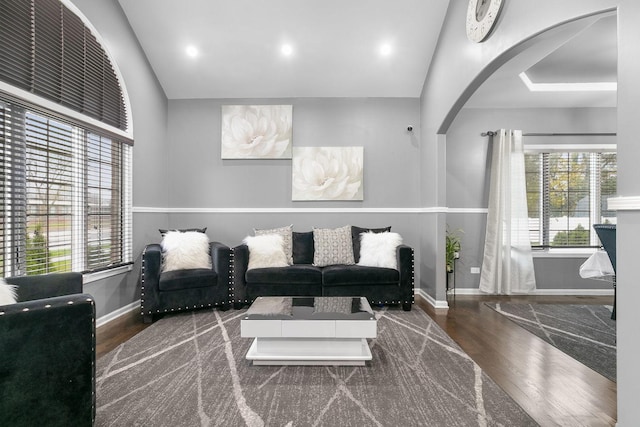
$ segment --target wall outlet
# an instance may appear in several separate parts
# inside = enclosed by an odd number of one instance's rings
[[[454,252],[454,259],[459,259],[460,257],[460,253],[458,252]]]
[[[470,269],[470,273],[473,274],[480,274],[480,268],[478,267],[471,267]]]

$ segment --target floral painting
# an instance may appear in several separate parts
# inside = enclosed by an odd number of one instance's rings
[[[292,133],[292,105],[223,105],[222,112],[221,159],[274,159],[278,158],[291,159]]]
[[[363,147],[295,147],[293,151],[292,180],[292,200],[297,201],[324,200],[363,200]]]

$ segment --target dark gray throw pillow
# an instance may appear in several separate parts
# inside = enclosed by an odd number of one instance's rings
[[[352,239],[354,258],[356,263],[360,262],[359,261],[360,255],[360,234],[366,232],[380,233],[385,232],[391,232],[391,226],[380,228],[365,228],[356,226],[352,226],[351,229]]]
[[[313,231],[307,232],[293,232],[292,238],[293,240],[293,264],[313,264],[314,252],[314,246]]]

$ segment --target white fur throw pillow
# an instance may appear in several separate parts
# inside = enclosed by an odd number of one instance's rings
[[[6,305],[13,304],[17,302],[17,294],[16,292],[17,286],[9,284],[2,278],[0,278],[0,306]]]
[[[360,235],[361,242],[360,253],[360,257],[358,265],[365,266],[380,267],[397,269],[397,263],[396,248],[403,243],[402,238],[398,233],[388,232],[379,233],[367,232]]]
[[[283,236],[283,248],[288,258],[288,264],[291,265],[293,264],[293,249],[292,240],[293,224],[279,228],[267,229],[254,229],[255,236],[270,234],[277,234]]]
[[[210,254],[209,239],[206,234],[198,232],[185,232],[169,231],[165,235],[161,243],[164,256],[163,271],[169,271],[187,269],[208,268],[212,267]]]
[[[289,265],[287,255],[285,254],[283,240],[282,236],[278,234],[266,234],[257,236],[248,236],[242,241],[249,247],[249,257],[248,270],[258,268],[262,268],[285,267]]]

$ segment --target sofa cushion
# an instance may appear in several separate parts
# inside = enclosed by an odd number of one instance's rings
[[[198,232],[185,232],[169,231],[165,234],[161,243],[163,254],[163,260],[162,271],[168,271],[186,269],[211,268],[210,243],[208,236],[206,234]]]
[[[257,236],[248,236],[242,241],[249,247],[249,259],[247,269],[249,270],[259,268],[270,268],[285,267],[289,265],[287,257],[284,248],[283,239],[280,234],[266,234]]]
[[[293,244],[293,264],[313,264],[314,248],[313,231],[307,232],[292,232]]]
[[[283,284],[303,285],[310,284],[322,284],[321,268],[310,265],[301,264],[284,267],[251,269],[247,271],[245,279],[247,284],[254,283]]]
[[[5,282],[4,278],[0,278],[0,306],[4,305],[13,304],[17,303],[17,291],[16,293],[17,286]]]
[[[314,260],[313,264],[317,266],[324,266],[340,264],[348,265],[355,264],[353,253],[353,248],[351,240],[351,226],[345,226],[339,228],[331,229],[313,228],[314,244]]]
[[[357,265],[376,267],[380,267],[397,269],[397,247],[402,244],[402,237],[397,233],[386,232],[380,233],[367,232],[361,234],[361,248],[360,259]]]
[[[386,268],[351,265],[349,266],[339,265],[323,267],[322,279],[324,285],[340,285],[393,284],[399,284],[399,274],[398,270]]]
[[[320,295],[324,292],[321,283],[300,285],[301,284],[283,283],[247,283],[246,288],[248,299],[252,300],[260,296],[303,296],[314,297]]]
[[[163,272],[160,276],[158,287],[160,291],[171,291],[196,288],[215,286],[217,283],[217,273],[211,269],[189,269],[185,270],[178,270]]]
[[[360,251],[360,244],[361,246],[360,234],[366,232],[380,233],[384,232],[388,232],[391,230],[391,226],[386,227],[382,228],[365,228],[356,226],[352,226],[351,229],[352,243],[354,255],[354,259],[355,263],[359,263]]]
[[[184,232],[195,232],[206,233],[207,229],[207,227],[203,227],[205,228],[195,228],[175,229],[159,229],[159,231],[162,237],[164,237],[168,231]]]
[[[284,227],[268,229],[254,229],[255,236],[267,235],[272,234],[276,234],[282,236],[283,242],[283,248],[289,265],[293,264],[292,253],[292,231],[293,225],[284,226]]]

